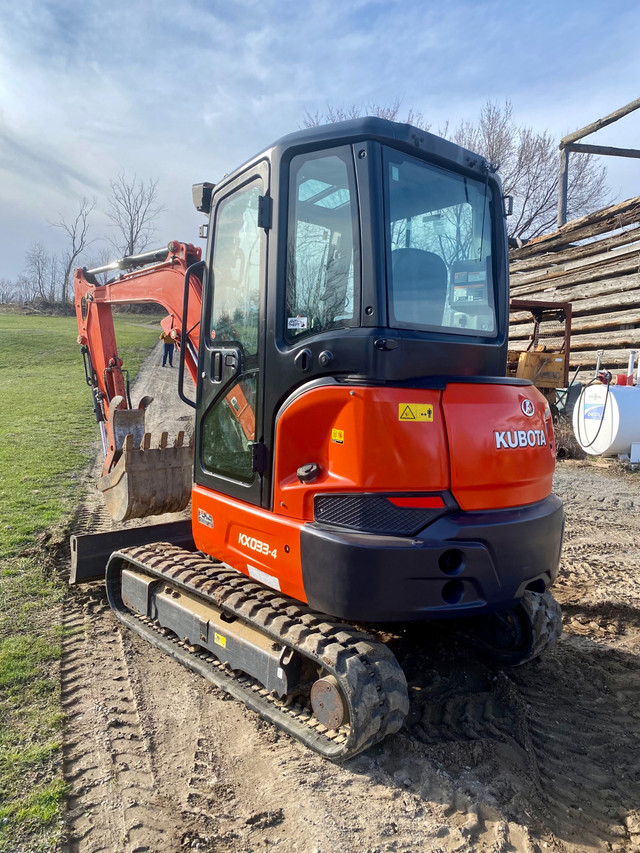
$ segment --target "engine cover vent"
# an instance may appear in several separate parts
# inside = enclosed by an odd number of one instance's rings
[[[446,510],[445,502],[438,496],[402,496],[371,494],[342,494],[340,495],[316,495],[314,502],[314,516],[317,523],[366,533],[407,536],[416,534]]]

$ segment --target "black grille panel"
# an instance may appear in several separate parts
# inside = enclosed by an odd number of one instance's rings
[[[385,495],[319,495],[315,497],[314,508],[315,522],[366,533],[396,535],[412,535],[420,531],[431,521],[442,513],[443,509],[400,507],[391,503]]]

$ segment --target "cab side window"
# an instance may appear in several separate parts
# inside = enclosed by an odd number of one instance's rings
[[[255,438],[259,378],[258,353],[261,266],[263,253],[264,231],[258,227],[258,204],[262,189],[261,182],[255,182],[235,192],[220,203],[216,218],[212,274],[213,296],[209,329],[209,346],[215,348],[229,346],[228,351],[235,345],[240,348],[243,370],[221,393],[202,419],[201,463],[205,470],[248,484],[256,480],[252,465],[252,448]]]
[[[261,189],[255,184],[236,193],[221,203],[217,217],[213,264],[214,293],[210,329],[210,339],[216,345],[225,342],[237,342],[242,345],[245,355],[257,354],[260,279],[261,231],[258,227],[258,203]]]
[[[358,325],[359,309],[359,270],[355,236],[357,217],[356,198],[351,149],[346,147],[293,157],[290,169],[289,228],[288,232],[285,333],[288,340],[334,328]]]

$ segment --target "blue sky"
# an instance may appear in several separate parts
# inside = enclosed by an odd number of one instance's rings
[[[159,179],[160,200],[167,208],[158,223],[158,246],[174,239],[196,242],[200,218],[191,204],[191,183],[219,178],[282,135],[301,127],[305,113],[342,105],[402,102],[402,112],[419,111],[434,129],[477,117],[484,100],[512,101],[516,120],[560,137],[640,96],[640,6],[636,0],[561,0],[557,2],[432,2],[428,0],[316,0],[296,3],[283,0],[183,0],[147,2],[116,0],[0,0],[0,278],[14,278],[24,267],[24,252],[37,240],[53,251],[63,251],[62,235],[47,222],[76,214],[82,196],[95,197],[104,211],[109,181],[120,171]],[[640,161],[606,157],[612,195],[619,200],[640,194]],[[585,141],[640,148],[640,110]],[[104,215],[96,212],[92,234],[96,237],[109,231]]]

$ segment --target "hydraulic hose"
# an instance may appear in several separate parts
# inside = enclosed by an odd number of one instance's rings
[[[603,423],[610,391],[611,374],[609,372],[606,384],[607,390],[599,425],[594,438],[587,444],[583,442],[580,432],[580,411],[578,412],[577,427],[577,435],[578,441],[581,446],[585,450],[593,446],[599,435],[602,428]],[[594,377],[584,388],[581,395],[582,401],[582,416],[584,416],[584,398],[586,390],[597,381],[602,381],[598,378],[603,374],[598,374],[598,376]]]

